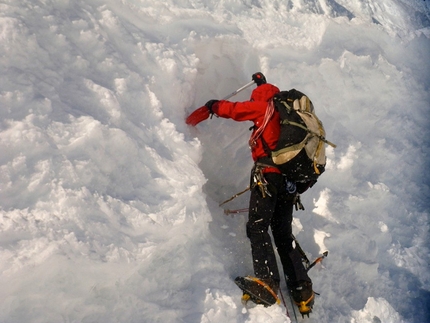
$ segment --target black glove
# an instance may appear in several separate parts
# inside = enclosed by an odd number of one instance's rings
[[[212,109],[213,104],[215,104],[215,103],[220,101],[218,100],[209,100],[205,105],[208,109],[211,114],[215,114],[214,113]]]
[[[252,75],[252,79],[257,85],[258,86],[262,85],[267,83],[265,76],[260,72],[258,72]]]

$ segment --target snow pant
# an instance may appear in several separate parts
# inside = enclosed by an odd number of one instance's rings
[[[303,265],[299,251],[293,247],[292,229],[293,207],[293,203],[294,195],[288,193],[286,189],[284,175],[276,173],[265,173],[264,177],[268,184],[268,189],[271,195],[267,195],[263,196],[258,186],[255,186],[251,191],[249,210],[249,217],[246,228],[248,238],[250,239],[255,277],[263,279],[272,279],[280,283],[280,277],[275,254],[270,235],[268,231],[270,226],[279,257],[281,261],[284,273],[288,278],[290,282],[296,282],[301,280],[305,280],[311,282]]]

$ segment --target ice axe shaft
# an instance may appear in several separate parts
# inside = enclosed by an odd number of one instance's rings
[[[251,81],[230,94],[223,98],[222,99],[222,100],[226,100],[234,96],[240,92],[254,84],[256,83],[253,81]]]
[[[210,113],[209,109],[205,106],[203,106],[197,109],[188,116],[185,121],[187,125],[195,126],[201,122],[201,121],[205,120],[210,117]],[[251,81],[225,97],[221,100],[226,100],[228,99],[252,85],[256,83],[253,81]]]

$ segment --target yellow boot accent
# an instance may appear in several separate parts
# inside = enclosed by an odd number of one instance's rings
[[[307,305],[314,299],[315,295],[313,292],[312,295],[307,301],[296,302],[296,304],[299,308],[299,310],[303,317],[306,315],[309,317],[309,313],[313,312],[312,311],[312,307]]]
[[[250,299],[250,295],[244,293],[242,296],[241,301],[243,305],[246,305],[247,303]]]

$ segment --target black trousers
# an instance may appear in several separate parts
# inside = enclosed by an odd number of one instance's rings
[[[295,282],[301,280],[311,281],[301,261],[301,255],[293,246],[292,230],[293,208],[293,200],[294,196],[288,193],[285,186],[285,179],[283,175],[276,173],[268,173],[263,175],[268,183],[268,189],[272,196],[263,196],[260,190],[257,186],[252,189],[251,193],[249,209],[249,218],[247,224],[247,235],[250,240],[251,244],[254,272],[255,276],[259,278],[266,279],[270,278],[278,282],[280,281],[280,276],[276,260],[275,252],[269,232],[269,226],[271,229],[273,237],[283,268],[284,274],[288,276],[290,282]]]

